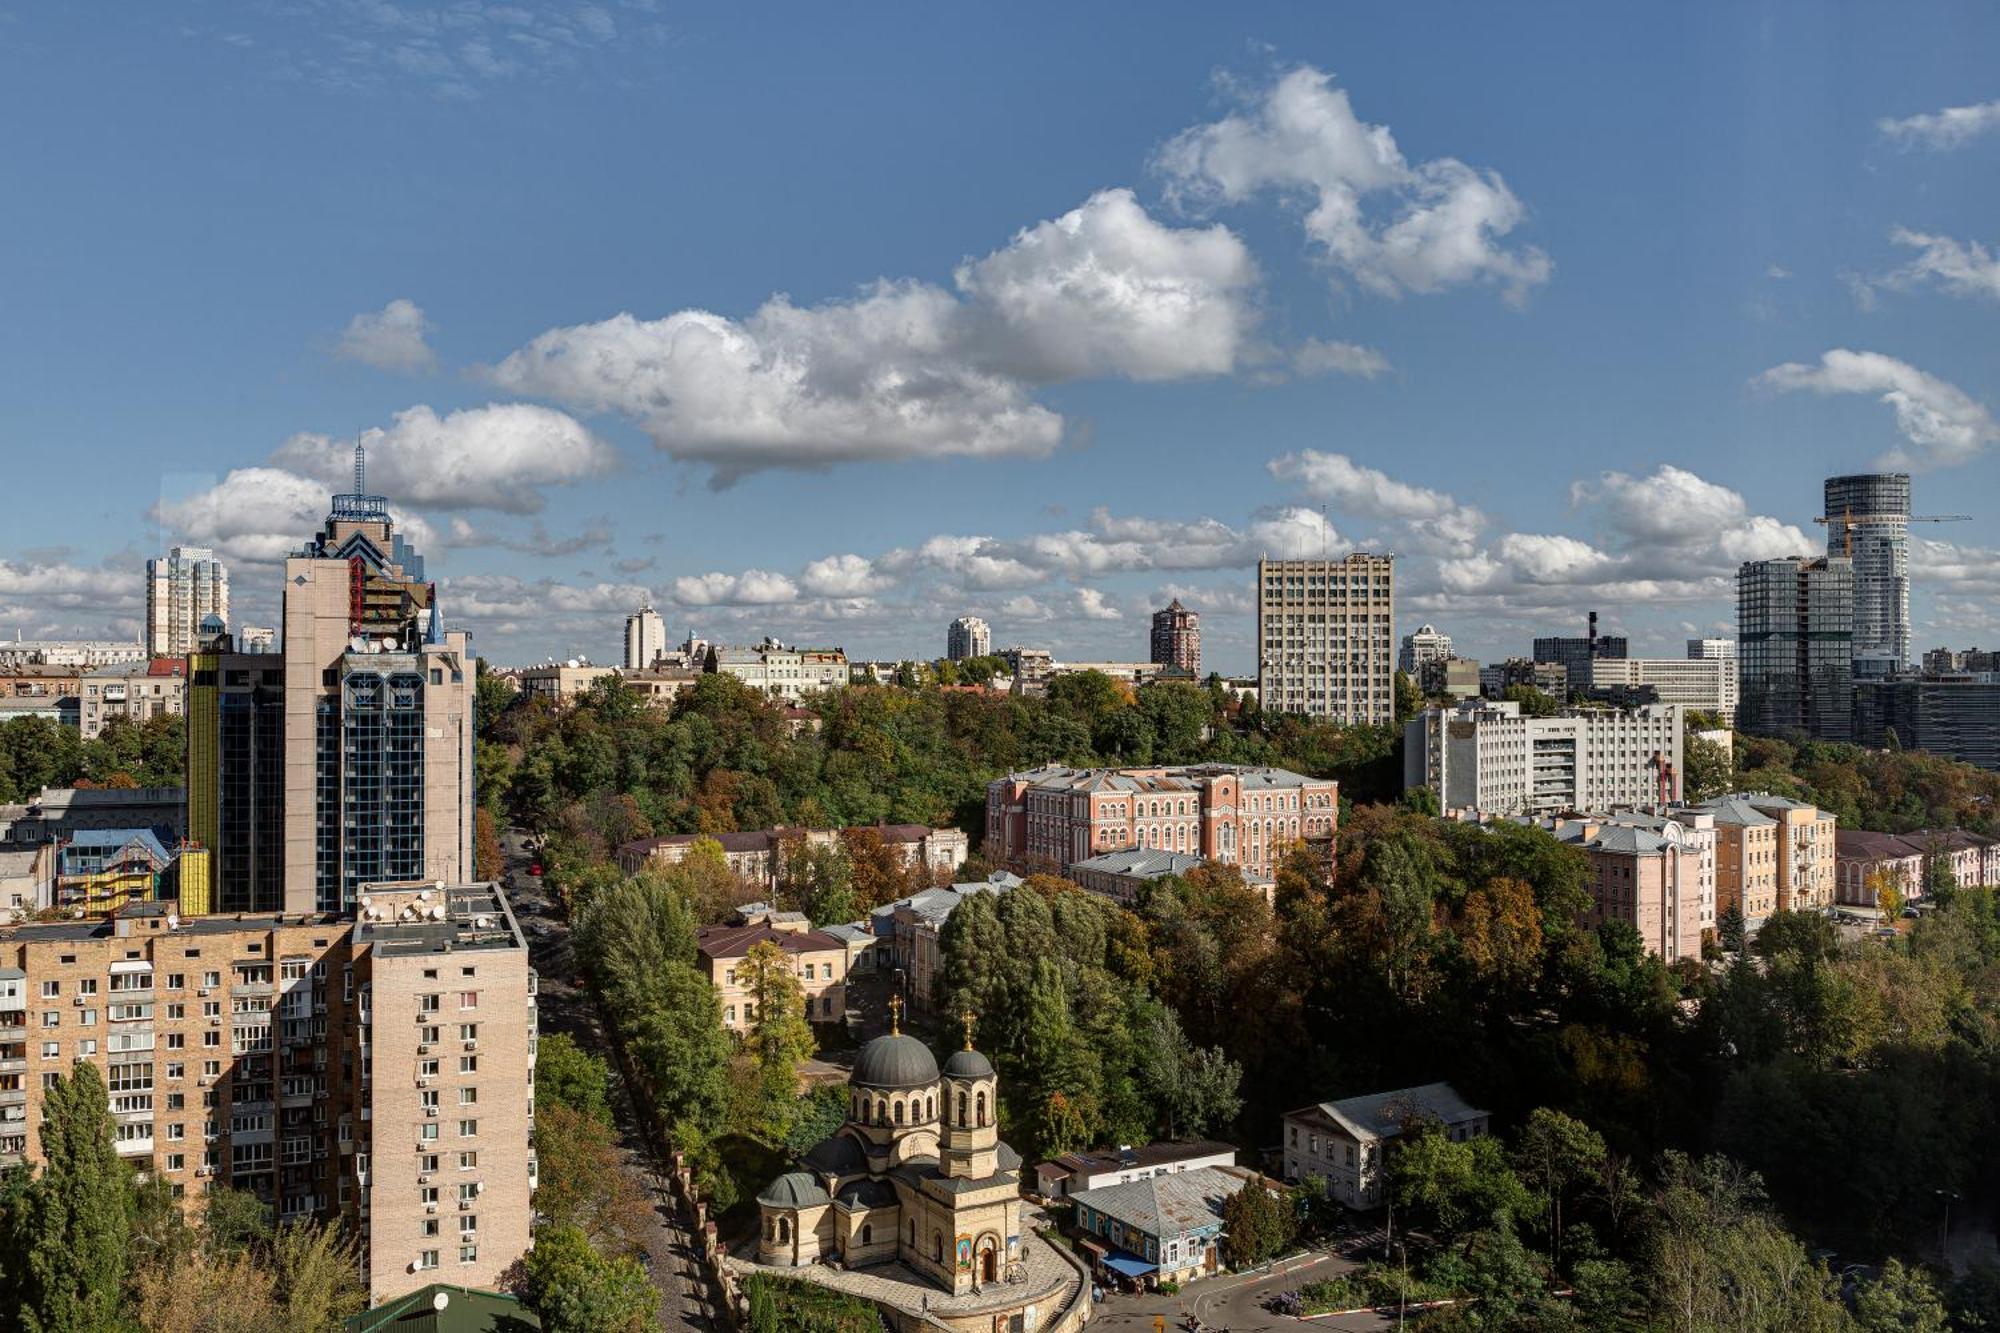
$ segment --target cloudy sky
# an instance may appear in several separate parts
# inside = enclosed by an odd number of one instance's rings
[[[856,655],[940,654],[952,615],[983,614],[996,638],[1087,658],[1144,656],[1147,611],[1175,595],[1202,613],[1210,666],[1252,670],[1249,567],[1260,554],[1397,553],[1400,632],[1431,619],[1481,659],[1523,652],[1532,634],[1576,630],[1591,607],[1650,652],[1732,628],[1736,562],[1814,549],[1821,477],[1881,465],[1913,471],[1918,510],[1976,519],[1915,529],[1919,646],[1999,641],[2000,12],[1981,6],[739,6],[307,0],[97,8],[0,4],[0,119],[10,127],[0,245],[0,439],[12,476],[0,522],[0,633],[137,633],[143,558],[174,541],[216,545],[231,563],[241,622],[274,620],[281,556],[314,527],[358,440],[440,581],[445,612],[498,661],[617,653],[624,613],[651,598],[671,634],[838,643]]]

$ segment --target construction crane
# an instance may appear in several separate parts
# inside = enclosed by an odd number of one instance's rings
[[[1924,516],[1885,513],[1856,515],[1849,510],[1838,517],[1824,516],[1813,518],[1814,523],[1823,526],[1838,522],[1843,525],[1844,555],[1851,559],[1854,528],[1859,525],[1897,523],[1937,523],[1971,521],[1972,516],[1960,514]]]

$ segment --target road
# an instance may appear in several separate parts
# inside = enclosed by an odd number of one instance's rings
[[[624,1087],[589,995],[571,984],[579,972],[571,953],[569,931],[539,879],[527,874],[529,860],[520,835],[511,833],[502,838],[505,883],[511,905],[527,939],[531,960],[539,976],[538,1014],[541,1033],[565,1032],[584,1048],[603,1056],[612,1068],[613,1100],[620,1135],[621,1171],[651,1203],[658,1225],[639,1238],[652,1279],[661,1292],[661,1328],[706,1332],[720,1327],[711,1310],[712,1292],[700,1266],[680,1209],[651,1159],[637,1130],[629,1089]]]
[[[1165,1316],[1168,1333],[1179,1333],[1184,1317],[1192,1313],[1210,1333],[1294,1333],[1313,1328],[1349,1333],[1372,1333],[1394,1327],[1394,1320],[1371,1315],[1301,1320],[1268,1312],[1262,1303],[1270,1297],[1312,1281],[1354,1270],[1358,1264],[1335,1253],[1318,1253],[1288,1266],[1284,1272],[1218,1276],[1193,1281],[1174,1296],[1110,1294],[1096,1308],[1089,1330],[1123,1330],[1151,1333],[1157,1316]]]

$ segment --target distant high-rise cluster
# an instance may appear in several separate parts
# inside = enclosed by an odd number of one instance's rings
[[[1297,713],[1343,724],[1389,725],[1394,719],[1394,668],[1395,664],[1393,556],[1355,552],[1340,560],[1260,560],[1257,567],[1258,605],[1259,698],[1265,710]]]
[[[212,615],[226,624],[229,618],[229,581],[227,569],[208,548],[175,546],[165,557],[147,560],[147,616],[145,644],[148,657],[184,657],[195,647],[202,622]]]
[[[1201,669],[1201,642],[1198,613],[1187,610],[1177,597],[1166,607],[1153,614],[1151,625],[1151,663],[1176,667],[1199,677]]]
[[[991,635],[988,623],[979,617],[961,616],[949,624],[947,636],[947,659],[957,661],[989,655],[991,650]]]

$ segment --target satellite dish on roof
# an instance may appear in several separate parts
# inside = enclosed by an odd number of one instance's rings
[[[436,1311],[442,1312],[447,1308],[450,1302],[449,1293],[439,1289],[432,1297],[431,1306]]]

